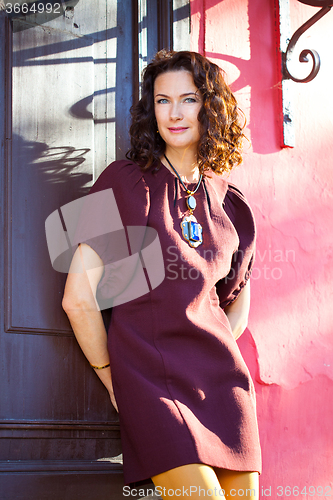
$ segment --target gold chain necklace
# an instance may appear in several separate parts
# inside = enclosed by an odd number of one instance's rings
[[[177,176],[180,182],[188,195],[186,199],[186,204],[190,214],[186,216],[185,215],[180,224],[182,231],[183,237],[188,243],[192,247],[196,247],[203,243],[202,232],[202,227],[197,221],[197,220],[193,214],[197,204],[194,195],[197,191],[201,183],[203,176],[201,172],[200,178],[194,191],[187,189],[176,169],[173,166],[164,153],[164,156],[170,166]]]

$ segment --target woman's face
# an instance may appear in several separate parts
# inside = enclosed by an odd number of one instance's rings
[[[156,77],[154,88],[154,103],[155,115],[159,132],[166,145],[166,155],[170,148],[175,150],[182,151],[190,149],[196,154],[198,145],[200,138],[200,125],[198,121],[198,114],[202,106],[202,98],[198,89],[195,85],[191,73],[185,70],[179,70],[163,73]]]

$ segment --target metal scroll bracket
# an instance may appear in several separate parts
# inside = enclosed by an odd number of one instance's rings
[[[282,57],[282,96],[283,118],[283,147],[295,147],[295,142],[294,115],[292,94],[294,84],[291,82],[304,83],[312,81],[318,74],[320,67],[320,59],[319,55],[315,50],[307,49],[302,50],[299,56],[299,61],[302,63],[311,64],[311,69],[307,76],[303,77],[296,77],[291,68],[291,62],[294,57],[295,47],[300,37],[312,26],[326,14],[330,11],[333,4],[332,0],[298,0],[301,2],[309,5],[323,7],[317,13],[306,22],[290,37],[291,32],[290,23],[290,9],[289,0],[279,0],[280,49]]]

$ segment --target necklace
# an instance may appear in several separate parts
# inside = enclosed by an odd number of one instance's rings
[[[182,230],[183,238],[187,241],[190,246],[195,248],[200,245],[203,241],[202,236],[202,227],[197,221],[193,213],[196,207],[196,200],[194,196],[198,189],[201,183],[203,176],[201,172],[198,183],[193,191],[189,190],[185,185],[176,169],[173,166],[164,153],[164,156],[170,166],[177,176],[181,184],[185,190],[188,195],[186,198],[186,204],[189,211],[189,215],[185,215],[182,220],[180,224]]]

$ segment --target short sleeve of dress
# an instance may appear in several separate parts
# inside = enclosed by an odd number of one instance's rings
[[[235,228],[239,238],[239,245],[237,251],[233,254],[231,268],[227,276],[220,280],[216,285],[216,290],[219,297],[221,307],[223,308],[232,303],[237,297],[250,277],[254,261],[256,232],[254,217],[251,209],[245,197],[236,186],[229,184],[224,203],[224,209]]]
[[[111,163],[102,173],[92,187],[88,195],[84,198],[75,237],[76,243],[86,243],[100,256],[104,265],[104,273],[98,286],[97,293],[101,309],[105,309],[111,306],[110,298],[120,293],[126,286],[124,269],[128,272],[131,263],[141,248],[144,240],[149,210],[149,191],[144,179],[143,174],[138,165],[128,160],[122,160]]]

